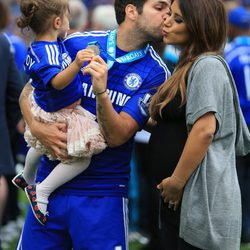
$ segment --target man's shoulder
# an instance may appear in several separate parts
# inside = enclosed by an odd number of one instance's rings
[[[65,38],[64,43],[73,42],[71,41],[79,40],[84,41],[93,40],[99,40],[97,41],[104,39],[108,36],[109,32],[110,31],[88,31],[84,32],[76,32],[71,34]]]
[[[156,52],[152,46],[150,46],[148,50],[147,56],[146,59],[148,62],[149,60],[152,66],[152,64],[156,67],[164,68],[167,69],[167,67],[161,56]]]
[[[106,46],[103,44],[105,44],[107,40],[108,32],[106,31],[91,31],[89,32],[78,32],[70,34],[64,41],[64,45],[65,45],[67,50],[72,54],[72,52],[76,53],[76,51],[86,48],[89,42],[97,41],[101,46]]]
[[[160,74],[158,73],[164,74],[167,79],[171,74],[165,63],[160,55],[154,50],[152,46],[150,46],[146,58],[145,56],[144,64],[147,65],[148,68],[150,68],[150,75],[153,74]]]

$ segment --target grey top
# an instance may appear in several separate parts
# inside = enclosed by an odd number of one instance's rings
[[[213,140],[209,147],[206,155],[196,170],[190,178],[185,188],[183,197],[181,210],[180,237],[189,243],[201,249],[214,250],[236,250],[240,249],[241,224],[241,199],[239,186],[237,178],[235,159],[236,153],[236,146],[243,148],[243,142],[238,137],[243,134],[238,132],[239,125],[244,127],[245,123],[241,113],[234,86],[230,82],[230,78],[225,67],[221,61],[224,59],[209,55],[199,58],[192,67],[189,73],[187,85],[187,96],[186,119],[188,131],[190,131],[193,125],[200,117],[209,112],[214,112],[217,120],[217,129]],[[250,136],[247,130],[245,132],[248,145],[250,145]]]

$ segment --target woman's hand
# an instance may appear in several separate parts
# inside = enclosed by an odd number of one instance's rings
[[[56,157],[62,158],[64,159],[68,159],[67,150],[67,129],[66,124],[60,123],[46,124],[39,122],[34,119],[33,119],[31,125],[30,123],[30,128],[32,135],[33,135],[48,149],[49,149],[52,154]]]
[[[164,202],[169,204],[169,208],[173,208],[175,210],[179,207],[182,197],[185,184],[184,186],[184,184],[180,179],[174,176],[172,176],[162,180],[162,182],[156,187],[161,191],[161,195],[164,200]]]
[[[92,76],[93,93],[96,95],[101,94],[99,93],[104,93],[107,88],[107,87],[108,67],[105,61],[99,56],[95,56],[88,65],[84,68],[83,73],[84,75],[89,74]]]

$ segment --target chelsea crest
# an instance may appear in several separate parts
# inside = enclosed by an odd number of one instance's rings
[[[124,85],[127,89],[132,90],[136,90],[140,88],[138,87],[140,87],[142,83],[142,79],[141,78],[138,74],[134,73],[130,73],[126,75],[124,79]]]

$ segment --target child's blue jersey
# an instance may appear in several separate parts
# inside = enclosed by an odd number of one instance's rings
[[[57,90],[51,86],[51,79],[67,67],[69,66],[72,60],[67,51],[62,41],[59,38],[56,42],[39,41],[33,42],[30,46],[28,50],[28,54],[24,64],[26,73],[32,78],[32,85],[34,88],[34,97],[37,104],[44,110],[48,112],[54,112],[59,110],[68,106],[82,97],[83,93],[78,74],[68,86],[61,90]]]
[[[127,113],[138,123],[140,127],[143,127],[148,119],[148,112],[147,110],[150,96],[155,93],[157,87],[165,81],[169,76],[169,72],[164,63],[151,46],[144,58],[131,62],[122,64],[122,63],[115,62],[108,72],[108,82],[107,87],[110,98],[114,108],[118,113],[122,111]],[[130,176],[130,165],[131,153],[133,145],[133,137],[127,143],[115,148],[107,148],[101,153],[92,157],[90,165],[83,173],[72,180],[59,189],[58,192],[86,195],[89,196],[127,196],[129,176]],[[75,33],[65,39],[64,43],[72,59],[75,58],[77,51],[86,48],[89,42],[98,41],[102,48],[106,50],[107,39],[109,32],[88,32],[84,33]],[[91,77],[80,75],[84,94],[82,103],[83,107],[96,115],[96,102],[91,83]],[[44,156],[38,175],[38,181],[42,180],[56,164],[56,162],[49,162]],[[117,48],[116,57],[124,55],[126,53]]]
[[[225,51],[225,58],[228,63],[235,81],[239,96],[240,104],[246,121],[249,127],[250,125],[250,37],[244,36],[240,36],[233,40],[227,47]]]

